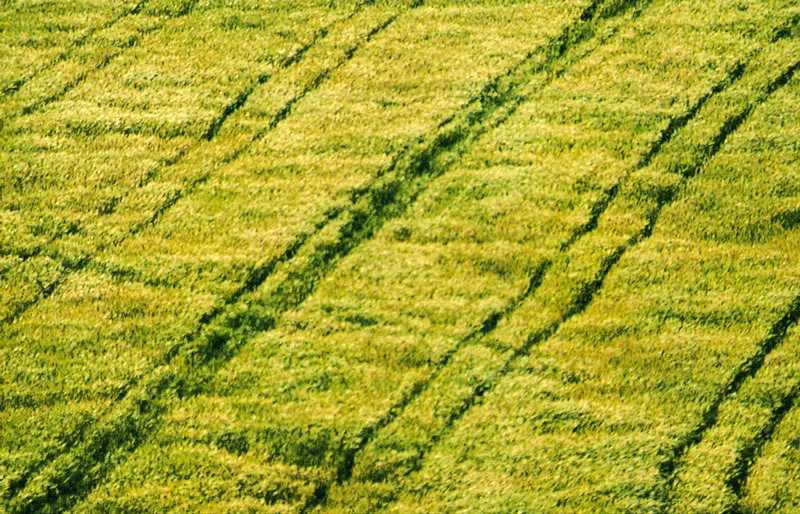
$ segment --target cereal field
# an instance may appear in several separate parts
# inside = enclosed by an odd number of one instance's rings
[[[800,512],[800,115],[800,5],[794,0],[325,0],[0,0],[0,514],[41,513],[791,513]]]

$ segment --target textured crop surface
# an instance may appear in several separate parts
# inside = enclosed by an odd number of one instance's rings
[[[793,0],[392,0],[124,0],[0,0],[0,514],[43,513],[711,513],[748,514],[800,512],[800,6]]]

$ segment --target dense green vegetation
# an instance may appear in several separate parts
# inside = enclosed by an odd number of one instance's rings
[[[129,2],[0,2],[0,448],[0,512],[792,512],[800,503],[798,318],[800,314],[800,110],[800,6],[789,0],[540,0],[527,2],[168,0]]]

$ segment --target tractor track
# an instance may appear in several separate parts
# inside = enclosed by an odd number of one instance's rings
[[[0,130],[2,130],[7,122],[16,117],[29,115],[50,104],[61,100],[71,91],[83,83],[93,74],[100,72],[130,49],[138,46],[143,38],[162,29],[169,21],[181,18],[192,12],[198,0],[188,0],[182,9],[166,19],[161,23],[153,27],[139,31],[120,46],[117,51],[101,59],[99,63],[80,72],[67,82],[57,91],[25,105],[16,112],[5,112],[0,120]],[[109,28],[126,17],[140,13],[147,1],[137,4],[137,8],[115,21]],[[64,58],[53,64],[53,66],[69,58],[72,55],[65,55]]]
[[[765,339],[759,344],[757,352],[741,364],[728,383],[722,389],[715,399],[702,415],[700,423],[682,439],[672,450],[671,456],[660,465],[660,474],[667,483],[670,491],[674,486],[675,472],[682,463],[682,459],[689,449],[699,443],[708,431],[716,425],[720,407],[727,399],[736,394],[747,379],[754,377],[764,364],[767,357],[785,338],[788,331],[800,318],[800,297],[797,297],[783,316],[774,323]],[[727,118],[722,128],[710,143],[708,156],[704,158],[700,165],[684,170],[683,175],[688,179],[694,177],[705,163],[722,148],[726,140],[737,131],[758,107],[768,101],[774,93],[789,82],[800,67],[800,61],[796,61],[775,79],[770,82],[757,98],[743,109]]]
[[[720,409],[725,401],[736,395],[746,381],[755,377],[764,364],[767,358],[786,338],[788,332],[800,319],[800,295],[798,295],[781,318],[773,324],[766,338],[759,344],[757,352],[741,364],[736,372],[701,417],[701,423],[690,432],[673,448],[671,458],[660,465],[661,476],[665,480],[669,492],[674,490],[677,473],[683,464],[683,459],[690,449],[700,443],[708,432],[716,426],[719,416]],[[731,474],[726,485],[740,500],[755,458],[764,445],[769,442],[778,426],[796,402],[800,389],[799,383],[787,394],[783,396],[767,423],[757,434],[751,443],[738,450]],[[740,511],[738,506],[727,514],[738,514]],[[667,513],[672,505],[668,502],[666,508]]]
[[[135,224],[123,235],[98,246],[93,254],[100,254],[105,250],[121,244],[149,227],[156,225],[162,216],[182,199],[189,196],[206,183],[218,168],[233,161],[244,153],[288,116],[296,103],[321,85],[327,78],[329,74],[342,66],[346,60],[350,60],[357,47],[351,48],[345,59],[336,66],[325,70],[288,101],[267,121],[263,127],[254,133],[248,142],[212,165],[210,170],[193,179],[175,194],[170,195],[163,203],[159,205],[147,219]],[[11,323],[37,304],[51,296],[70,276],[91,266],[94,260],[93,255],[86,255],[74,260],[66,261],[57,254],[48,250],[47,246],[60,239],[60,234],[51,239],[21,254],[17,252],[8,252],[3,255],[17,256],[24,260],[39,256],[47,256],[62,261],[63,273],[59,279],[43,288],[39,295],[28,301],[22,302],[10,313],[0,320],[0,326]],[[177,165],[194,152],[213,142],[226,120],[242,107],[250,96],[274,75],[260,75],[232,101],[227,104],[196,143],[180,152],[159,166],[161,170]],[[309,42],[304,45],[283,61],[281,70],[297,65],[311,48],[327,35],[331,27],[323,27],[317,31]],[[359,3],[348,16],[334,23],[334,25],[350,21],[363,7],[373,4],[372,0]],[[384,26],[367,35],[367,42]],[[155,175],[139,186],[144,187],[154,179]]]
[[[752,469],[764,446],[772,440],[775,432],[788,413],[798,404],[798,396],[800,396],[800,384],[796,384],[788,395],[783,397],[778,407],[772,414],[767,424],[757,433],[753,443],[747,446],[740,451],[731,477],[727,484],[730,489],[736,496],[737,502],[728,514],[748,514],[741,505],[741,501],[744,497],[746,486]]]
[[[166,356],[164,366],[183,356],[192,367],[202,367],[200,375],[209,376],[231,358],[252,333],[268,329],[275,324],[275,317],[264,321],[234,308],[247,293],[254,291],[283,263],[293,259],[318,232],[335,220],[345,217],[337,244],[315,249],[316,264],[292,279],[302,282],[314,277],[303,291],[283,301],[277,315],[297,305],[313,292],[319,277],[328,273],[342,257],[373,236],[383,224],[401,214],[424,190],[430,180],[446,170],[440,163],[487,131],[486,123],[499,109],[511,113],[524,99],[513,95],[531,71],[516,75],[530,59],[530,55],[524,62],[487,86],[478,97],[441,125],[437,134],[402,153],[375,183],[353,194],[353,206],[331,210],[313,231],[302,235],[277,259],[256,268],[243,286],[220,307],[203,316],[199,329]],[[46,462],[27,476],[26,480],[15,488],[18,497],[12,503],[12,512],[37,512],[43,509],[59,509],[71,507],[102,480],[110,469],[103,468],[106,457],[115,452],[131,453],[145,439],[167,407],[164,395],[178,391],[179,397],[194,394],[204,381],[187,386],[185,376],[165,374],[148,377],[144,394],[131,399],[131,406],[105,428],[93,431],[72,447],[78,450],[69,454],[71,465],[61,472],[43,473],[46,483],[41,492],[20,498],[29,482],[44,469]],[[650,218],[646,227],[604,261],[596,277],[576,300],[563,321],[530,337],[512,357],[496,378],[477,390],[471,402],[453,416],[453,425],[510,369],[512,364],[535,344],[547,338],[568,318],[587,309],[611,269],[626,251],[651,234],[661,209],[673,200],[671,194]],[[615,185],[601,200],[582,229],[584,234],[592,231],[618,190]],[[570,28],[542,52],[553,52],[547,62],[551,67],[572,44]],[[257,85],[229,105],[221,115],[216,129],[213,123],[207,134],[207,140],[212,140],[225,120],[245,103]],[[741,119],[726,123],[728,133],[715,139],[714,151],[697,166],[694,173],[723,146],[728,134],[736,130],[750,114],[751,108]],[[488,317],[472,338],[490,332],[511,309]],[[597,9],[601,2],[594,2],[580,18],[580,24],[598,19],[596,12],[616,14],[617,10]],[[381,428],[390,422],[392,416],[362,431],[360,449]],[[264,132],[268,131],[291,113],[292,105],[313,88],[292,99]],[[339,474],[340,480],[347,480],[357,449],[347,456]],[[327,489],[312,496],[303,511],[308,511],[325,501]],[[535,290],[547,268],[546,264],[535,272],[526,294]],[[218,322],[232,331],[232,337],[215,333],[212,325]],[[157,223],[163,213],[176,203],[176,199],[153,217],[143,228]],[[324,82],[330,72],[343,65],[344,61],[320,75],[315,87]],[[657,146],[663,145],[681,125],[676,125]],[[418,392],[416,388],[400,403],[407,405]],[[371,33],[367,41],[394,21],[394,18]],[[99,469],[98,473],[87,477],[81,476],[85,469]],[[192,193],[204,181],[197,181],[182,197]],[[565,244],[565,250],[580,238],[580,234]],[[90,258],[81,263],[79,270],[91,264]],[[227,160],[233,160],[244,151],[246,146]],[[612,2],[612,7],[631,3]],[[279,290],[277,296],[286,296],[287,292]]]

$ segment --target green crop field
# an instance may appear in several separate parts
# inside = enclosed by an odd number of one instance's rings
[[[72,0],[0,0],[0,514],[43,513],[717,513],[800,513],[800,24],[798,0]]]

